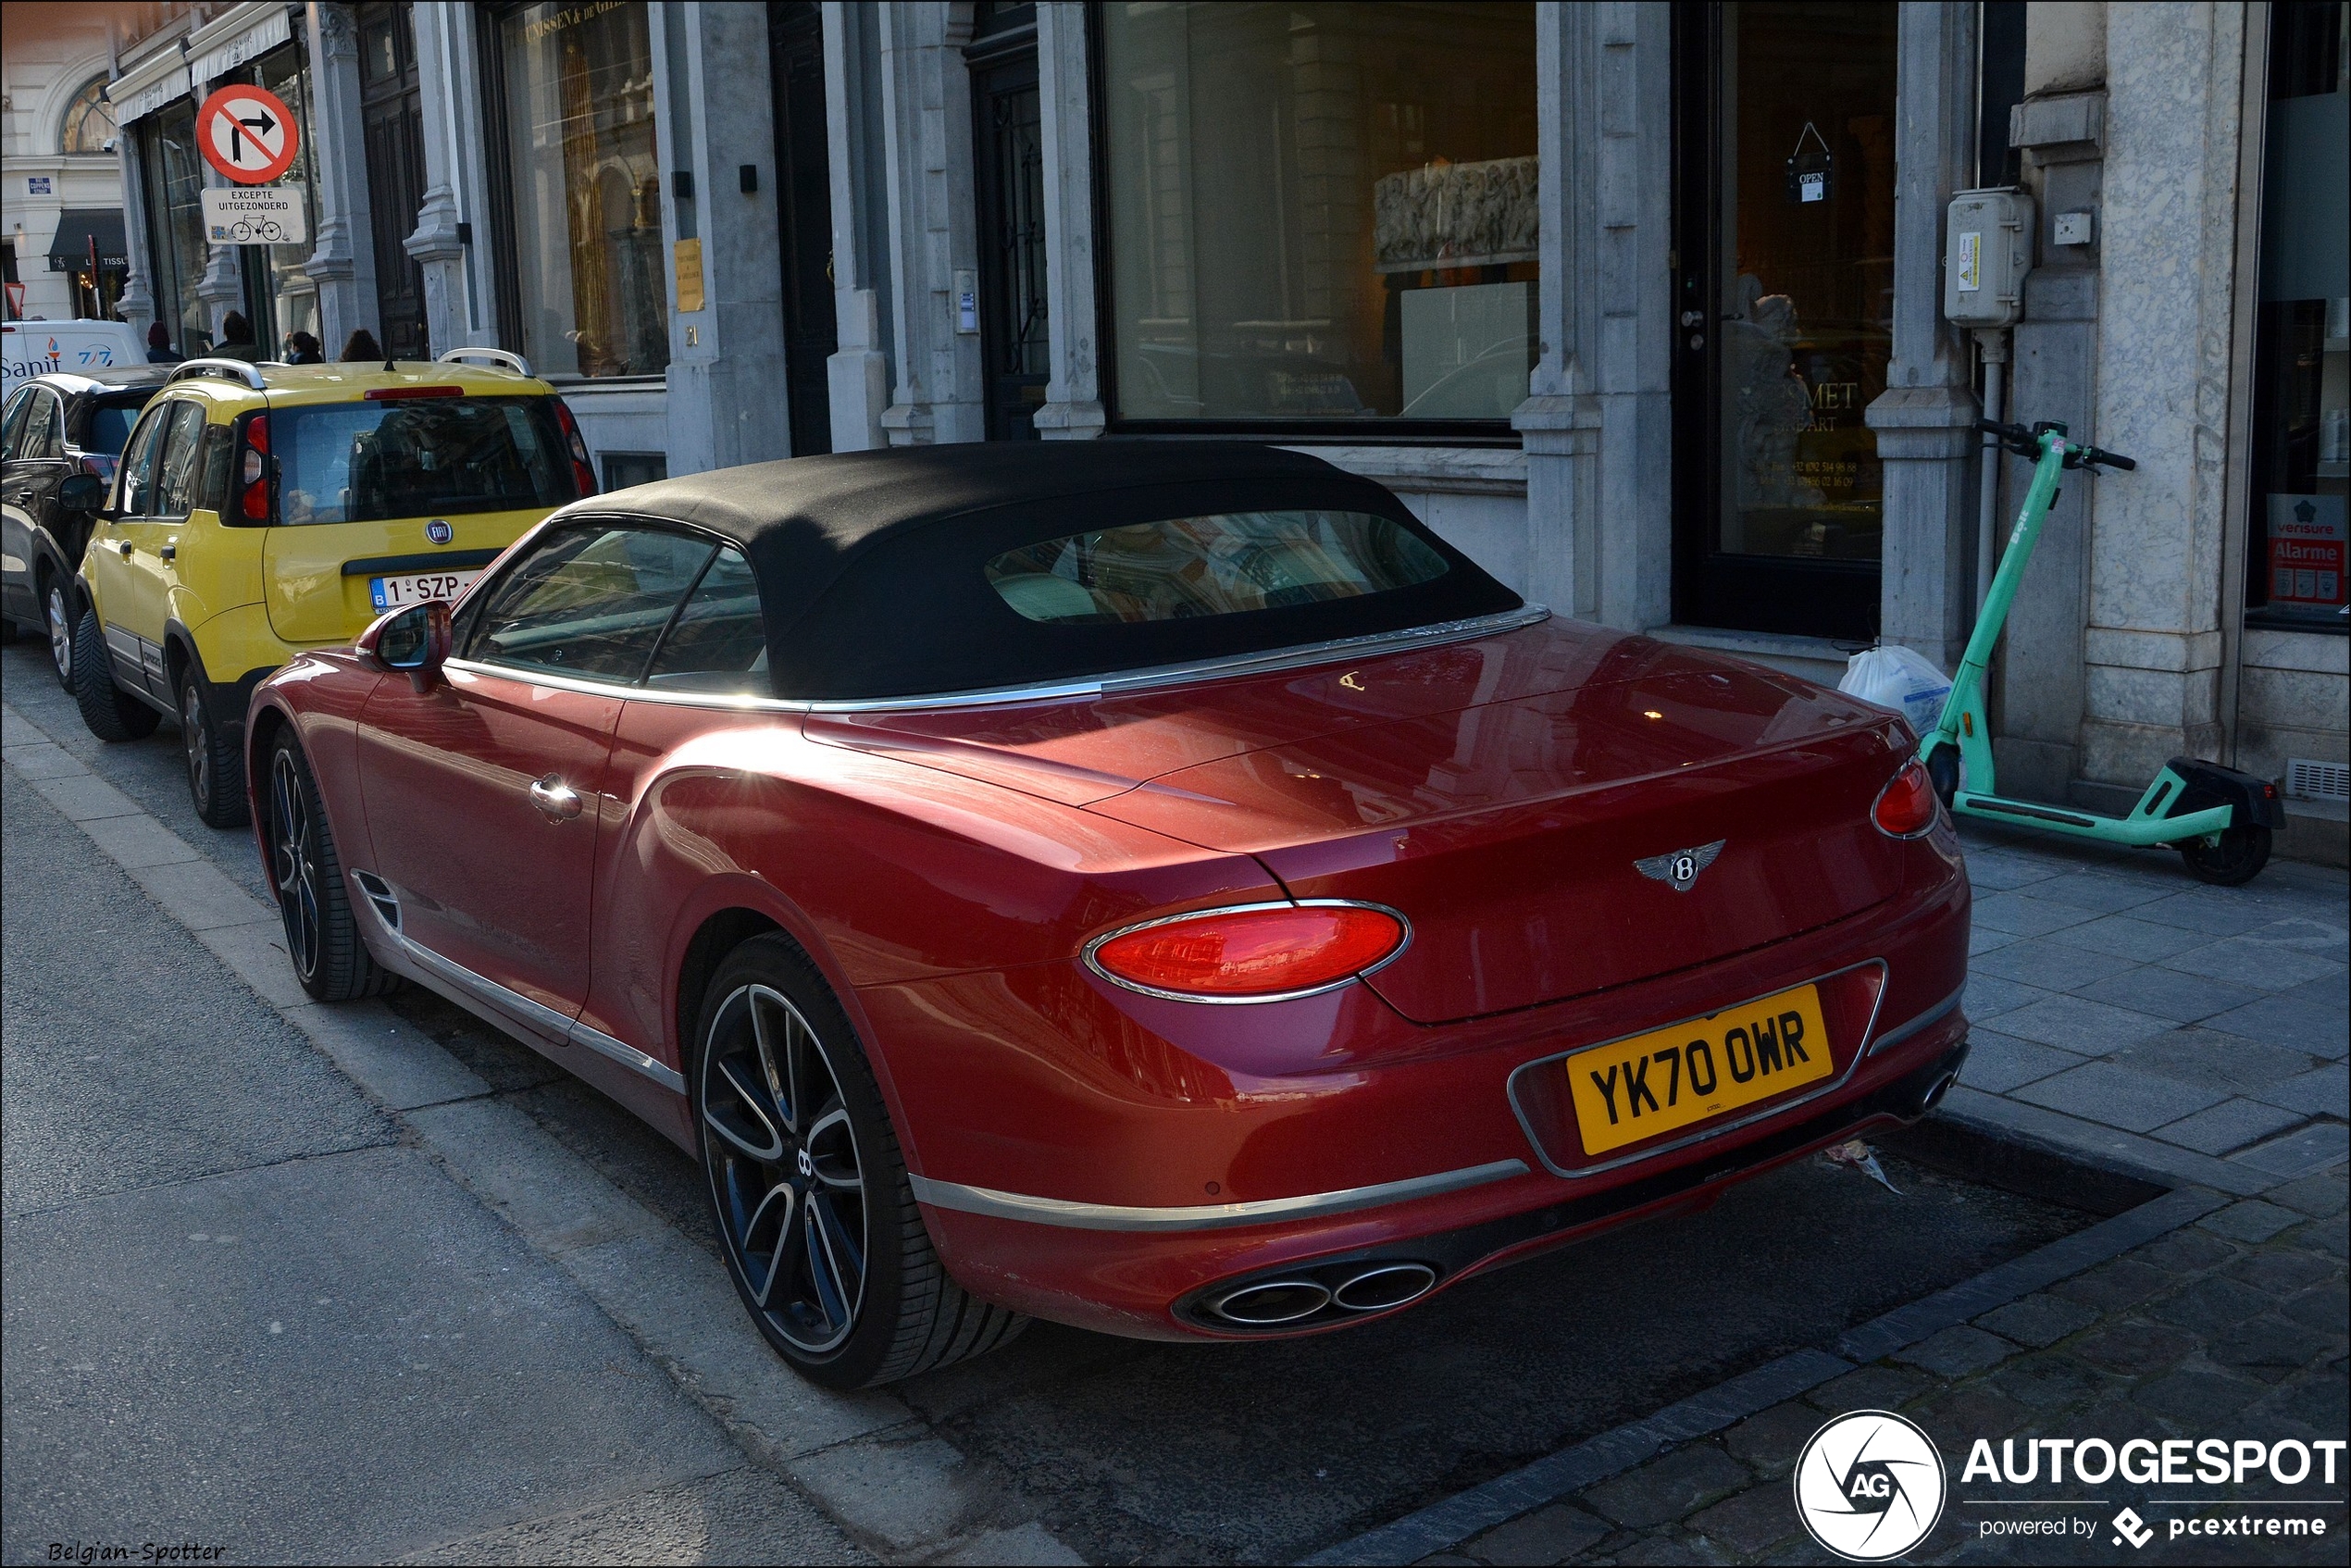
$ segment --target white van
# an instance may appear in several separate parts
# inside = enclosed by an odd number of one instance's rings
[[[146,351],[142,338],[131,324],[117,321],[78,319],[55,321],[28,320],[0,324],[0,336],[5,338],[5,383],[10,389],[35,376],[58,371],[87,374],[94,370],[146,364]]]

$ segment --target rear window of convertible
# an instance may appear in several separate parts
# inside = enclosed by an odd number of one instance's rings
[[[452,397],[308,405],[271,411],[271,442],[280,467],[281,517],[287,525],[303,525],[553,508],[575,499],[563,435],[544,397],[455,398]]]
[[[1350,510],[1274,510],[1177,517],[1071,534],[998,554],[984,566],[989,583],[1008,606],[1028,621],[1068,625],[1131,624],[1227,616],[1375,594],[1433,582],[1449,568],[1436,551],[1389,518]]]

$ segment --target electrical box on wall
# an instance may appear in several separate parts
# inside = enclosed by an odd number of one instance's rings
[[[1965,328],[2001,329],[2012,326],[2021,316],[2022,281],[2033,264],[2034,209],[2032,196],[2019,189],[2002,188],[1963,192],[1955,196],[1947,207],[1943,309],[1948,321]]]

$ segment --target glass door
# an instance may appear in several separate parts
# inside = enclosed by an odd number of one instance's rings
[[[1857,640],[1876,636],[1883,529],[1883,470],[1863,412],[1885,388],[1891,344],[1897,7],[1848,0],[1795,0],[1778,4],[1713,4],[1676,8],[1676,174],[1674,416],[1675,619],[1688,625]]]
[[[989,440],[1036,440],[1034,415],[1046,398],[1049,378],[1041,118],[1034,5],[983,4],[975,7],[975,38],[965,51],[972,73],[976,210],[979,253],[976,311],[986,369],[986,429]]]
[[[775,116],[790,450],[794,456],[830,452],[828,360],[838,348],[833,275],[830,174],[825,98],[821,13],[814,0],[772,0],[768,9]]]

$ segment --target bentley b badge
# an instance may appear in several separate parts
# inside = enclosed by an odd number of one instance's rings
[[[1720,839],[1709,844],[1636,860],[1636,868],[1644,877],[1668,883],[1675,892],[1687,891],[1697,878],[1719,855],[1728,840]]]

